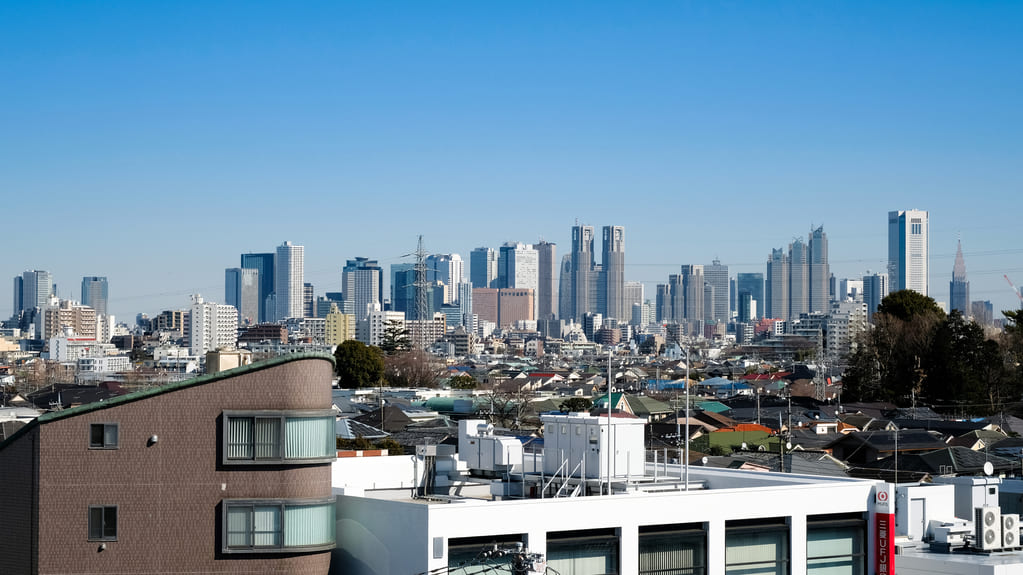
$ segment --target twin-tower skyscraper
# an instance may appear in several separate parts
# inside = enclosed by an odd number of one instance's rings
[[[625,259],[624,226],[603,226],[602,231],[602,260],[597,264],[595,249],[595,230],[593,226],[577,225],[572,227],[572,250],[562,258],[559,297],[559,319],[581,321],[586,313],[597,313],[620,320],[627,320],[632,310],[625,310],[624,277]]]

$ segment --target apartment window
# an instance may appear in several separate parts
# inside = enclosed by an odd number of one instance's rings
[[[91,541],[117,541],[117,514],[118,510],[117,506],[90,506],[88,517],[88,539]]]
[[[223,550],[228,553],[251,552],[276,552],[315,551],[331,549],[335,544],[335,503],[333,499],[308,501],[290,500],[225,500],[223,506],[224,543]]]
[[[90,448],[101,449],[118,449],[118,423],[94,423],[90,425]]]
[[[335,416],[329,411],[303,412],[224,412],[223,460],[225,464],[278,463],[316,463],[333,460],[336,456]]]

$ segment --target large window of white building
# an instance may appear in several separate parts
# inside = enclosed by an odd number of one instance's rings
[[[807,529],[807,575],[861,575],[866,573],[865,529],[865,522],[862,517],[855,515],[833,517],[821,516],[808,518]]]
[[[639,575],[704,575],[706,571],[706,535],[701,523],[687,525],[668,525],[640,527],[639,534]]]
[[[563,575],[590,575],[598,573],[619,573],[618,558],[619,540],[613,530],[588,530],[577,532],[550,532],[547,537],[547,568]]]
[[[726,524],[726,575],[787,575],[789,571],[789,528],[784,519],[769,520],[733,521]]]

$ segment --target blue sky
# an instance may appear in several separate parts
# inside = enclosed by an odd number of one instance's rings
[[[216,301],[223,297],[223,268],[237,266],[239,252],[270,251],[286,239],[306,247],[306,276],[318,293],[339,290],[343,260],[360,255],[400,263],[423,233],[428,251],[468,253],[475,246],[546,239],[567,252],[572,223],[626,226],[627,279],[645,281],[648,294],[682,263],[708,263],[717,256],[735,272],[762,271],[769,251],[822,224],[829,236],[832,271],[841,278],[884,269],[887,252],[886,219],[889,209],[929,209],[931,220],[931,296],[946,301],[957,237],[962,237],[973,299],[990,299],[999,310],[1016,305],[1002,273],[1023,284],[1018,203],[1023,179],[1023,2],[634,2],[630,3],[312,2],[84,2],[0,3],[0,185],[7,242],[0,275],[0,317],[11,313],[11,277],[31,268],[54,272],[61,296],[77,298],[82,275],[108,275],[112,312],[127,321],[136,313],[183,307],[195,290]]]

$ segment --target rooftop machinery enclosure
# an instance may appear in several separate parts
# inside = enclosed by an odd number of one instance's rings
[[[546,475],[556,474],[595,479],[609,475],[613,477],[642,477],[645,469],[644,432],[645,421],[634,417],[611,417],[603,416],[593,416],[582,412],[563,415],[541,415],[544,433],[544,447],[543,470]]]

